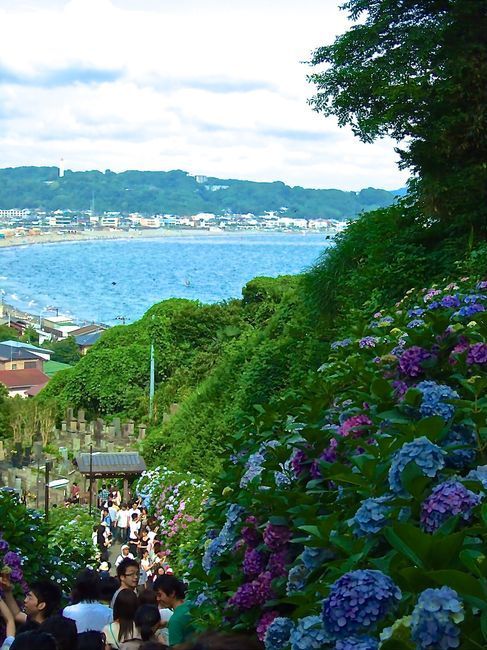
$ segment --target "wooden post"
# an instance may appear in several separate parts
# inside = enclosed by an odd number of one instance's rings
[[[128,478],[124,477],[123,482],[123,501],[126,503],[128,503],[129,493],[128,482]]]

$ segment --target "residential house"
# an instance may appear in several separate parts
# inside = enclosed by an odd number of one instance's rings
[[[0,370],[0,382],[6,386],[10,397],[18,395],[22,397],[29,397],[38,393],[49,381],[49,377],[36,367],[30,367],[25,369],[15,370]]]
[[[5,371],[14,371],[28,369],[36,369],[42,372],[43,370],[44,359],[40,357],[36,354],[24,348],[19,348],[1,343],[0,344],[0,370]]]
[[[82,356],[86,355],[87,351],[96,343],[101,336],[105,330],[101,329],[100,330],[76,336],[75,335],[75,340],[80,352]]]

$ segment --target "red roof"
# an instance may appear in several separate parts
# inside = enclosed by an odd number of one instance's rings
[[[46,383],[38,385],[33,386],[27,389],[25,392],[29,397],[32,397],[36,395],[44,388],[47,383],[46,381]]]
[[[37,368],[27,368],[29,369],[13,370],[0,370],[0,383],[2,383],[10,389],[17,388],[25,388],[45,384],[49,381],[49,377]]]

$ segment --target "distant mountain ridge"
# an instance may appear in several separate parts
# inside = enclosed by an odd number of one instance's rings
[[[26,167],[0,169],[0,209],[22,208],[50,210],[62,209],[81,210],[90,209],[93,200],[96,212],[113,211],[128,213],[137,212],[148,214],[174,214],[181,215],[205,212],[220,214],[228,213],[241,214],[252,213],[257,215],[267,211],[280,211],[290,217],[347,219],[356,216],[361,212],[387,206],[404,193],[403,189],[393,192],[381,189],[367,188],[357,192],[350,192],[334,189],[308,189],[297,186],[291,187],[281,182],[260,182],[199,176],[192,176],[181,170],[165,171],[128,171],[116,173],[109,170],[74,172],[68,170],[61,179],[57,167]]]

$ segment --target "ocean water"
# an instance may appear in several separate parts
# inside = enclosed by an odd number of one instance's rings
[[[6,302],[37,315],[48,306],[56,306],[61,313],[82,321],[117,324],[123,316],[127,323],[139,319],[153,303],[172,297],[195,299],[205,303],[210,303],[241,296],[242,287],[255,276],[274,276],[298,273],[308,268],[325,248],[332,244],[321,234],[254,233],[156,238],[149,239],[70,242],[24,246],[0,249],[0,289]],[[43,316],[48,317],[51,312],[43,311]]]

